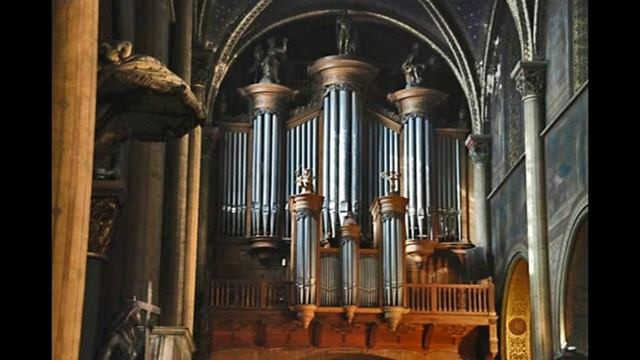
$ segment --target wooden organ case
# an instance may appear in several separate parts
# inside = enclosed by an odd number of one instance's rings
[[[466,268],[466,255],[474,246],[470,240],[468,179],[464,140],[468,130],[441,128],[435,111],[446,95],[435,89],[411,87],[389,94],[388,100],[398,108],[398,115],[380,111],[367,99],[367,90],[378,69],[351,54],[323,57],[308,68],[317,88],[316,97],[304,111],[293,114],[286,108],[297,92],[279,84],[256,83],[239,90],[251,104],[248,122],[223,124],[215,224],[215,246],[209,291],[210,355],[225,349],[307,349],[348,348],[371,352],[390,349],[420,352],[445,351],[463,358],[474,358],[478,341],[484,336],[490,359],[497,354],[496,316],[493,284],[489,278],[478,278]]]

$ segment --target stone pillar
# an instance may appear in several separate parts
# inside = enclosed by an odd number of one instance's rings
[[[113,9],[114,17],[113,15],[114,27],[114,38],[119,41],[129,41],[133,42],[135,38],[135,15],[136,17],[135,6],[136,0],[113,0]]]
[[[553,355],[552,330],[550,300],[547,221],[546,206],[545,171],[544,141],[540,134],[544,127],[544,111],[543,107],[545,83],[545,63],[534,61],[521,61],[516,66],[511,75],[516,82],[517,89],[522,95],[524,119],[525,165],[526,177],[526,202],[527,218],[528,258],[530,285],[533,355],[535,360],[551,359]]]
[[[98,2],[83,0],[71,2],[54,0],[52,4],[53,39],[52,44],[53,85],[52,94],[52,358],[56,360],[67,359],[78,359],[81,333],[89,225],[95,128],[98,36]]]
[[[193,333],[194,327],[193,327],[195,311],[196,273],[198,242],[198,231],[200,188],[201,170],[202,133],[202,129],[198,126],[189,133],[189,161],[187,201],[187,215],[185,261],[184,296],[183,304],[184,308],[183,313],[183,320],[182,324],[186,327]]]
[[[490,135],[470,134],[466,139],[465,144],[469,150],[469,156],[473,164],[474,190],[475,234],[474,244],[478,247],[484,248],[485,252],[489,252],[489,231],[487,191],[487,182],[489,171],[490,150],[491,146],[491,139]]]
[[[123,295],[127,298],[136,297],[142,299],[146,298],[148,281],[153,283],[153,293],[158,295],[160,287],[160,271],[162,224],[162,212],[164,189],[165,144],[161,143],[152,143],[132,140],[129,151],[127,183],[128,195],[123,210],[123,226],[117,240],[125,243],[126,248],[123,255],[125,259],[123,279]],[[136,4],[136,13],[145,15],[136,17],[136,53],[151,56],[166,64],[168,59],[169,10],[167,1],[143,0]]]
[[[183,325],[183,315],[187,305],[185,301],[186,273],[188,261],[186,252],[187,242],[187,205],[190,135],[188,134],[179,139],[169,141],[166,146],[166,170],[163,232],[162,287],[160,302],[162,310],[161,322],[166,325]],[[191,78],[191,64],[193,0],[180,0],[175,2],[176,8],[176,18],[171,44],[170,68],[189,85]]]

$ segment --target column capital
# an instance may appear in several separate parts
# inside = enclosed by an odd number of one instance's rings
[[[465,145],[469,150],[469,155],[471,159],[474,163],[479,163],[488,162],[490,158],[491,140],[491,135],[473,134],[469,134],[465,141]]]
[[[516,65],[511,74],[511,78],[516,81],[516,88],[522,97],[531,96],[539,96],[543,95],[545,89],[546,71],[546,62],[542,61],[519,61]]]
[[[317,77],[318,81],[323,87],[335,84],[348,84],[360,88],[366,86],[375,76],[378,72],[378,69],[372,65],[356,57],[348,55],[334,55],[321,58],[316,61],[308,68],[308,72],[311,77]]]
[[[276,111],[281,111],[288,105],[286,104],[297,96],[298,92],[280,84],[270,83],[257,83],[238,89],[239,93],[250,101],[251,111],[258,110],[273,109]]]
[[[397,107],[401,116],[404,117],[413,113],[418,114],[427,115],[432,114],[443,101],[447,99],[448,95],[438,90],[421,87],[412,87],[410,88],[402,89],[392,93],[388,94],[387,99]]]

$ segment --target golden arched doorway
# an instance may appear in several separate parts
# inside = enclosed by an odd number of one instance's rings
[[[520,258],[514,262],[508,275],[507,285],[502,310],[502,359],[509,360],[531,360],[530,330],[530,303],[528,265],[524,259]]]

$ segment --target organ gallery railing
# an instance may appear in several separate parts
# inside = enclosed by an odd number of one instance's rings
[[[493,283],[481,284],[430,284],[406,284],[407,304],[412,313],[430,313],[488,315],[495,314],[495,292]],[[292,283],[285,281],[263,281],[229,280],[213,280],[211,284],[209,304],[211,308],[229,308],[275,310],[285,310],[292,303]],[[376,295],[368,294],[360,289],[360,307],[378,307]],[[323,294],[323,286],[320,286],[320,299],[332,299],[331,296],[339,297],[339,290],[329,294]],[[326,306],[334,306],[332,302]],[[361,282],[361,286],[366,285]]]

